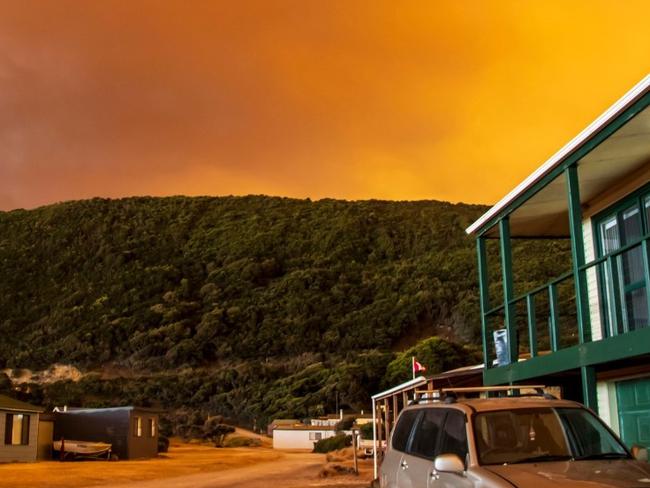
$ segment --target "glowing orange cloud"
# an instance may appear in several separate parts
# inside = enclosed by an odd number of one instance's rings
[[[495,201],[542,162],[650,70],[648,59],[650,4],[644,1],[449,2],[259,1],[249,2],[63,1],[3,2],[0,20],[0,209],[35,206],[62,200],[99,196],[260,193],[301,197],[432,199],[489,203]]]

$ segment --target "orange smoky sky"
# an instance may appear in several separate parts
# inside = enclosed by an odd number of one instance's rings
[[[267,194],[316,198],[436,199],[489,203],[497,200],[650,71],[650,2],[644,1],[378,1],[170,1],[0,0],[0,210],[96,196]]]

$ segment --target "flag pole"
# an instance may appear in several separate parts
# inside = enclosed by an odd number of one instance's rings
[[[415,358],[416,357],[412,356],[412,379],[415,379]]]

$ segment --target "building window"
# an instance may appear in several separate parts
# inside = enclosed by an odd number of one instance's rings
[[[309,439],[313,441],[318,441],[322,439],[322,433],[320,432],[310,432],[309,435]]]
[[[5,425],[5,445],[29,445],[29,439],[30,415],[22,414],[6,414]]]
[[[134,436],[137,437],[142,437],[142,418],[140,417],[135,417],[134,420]]]
[[[650,189],[646,186],[619,202],[596,218],[597,251],[600,257],[615,253],[622,248],[627,248],[624,252],[616,254],[612,259],[615,271],[610,277],[604,265],[600,270],[601,303],[603,303],[603,314],[606,325],[605,334],[611,336],[648,326],[649,318],[648,288],[650,284],[646,283],[646,273],[641,242],[650,233]],[[612,324],[618,324],[617,328]]]
[[[148,418],[148,422],[149,430],[148,428],[149,436],[151,437],[155,437],[156,435],[156,422],[154,418],[150,418],[149,420]]]

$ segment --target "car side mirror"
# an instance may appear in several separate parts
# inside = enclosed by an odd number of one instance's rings
[[[648,462],[648,449],[642,446],[636,445],[634,445],[631,450],[632,454],[636,460],[641,461]]]
[[[450,473],[457,474],[461,474],[465,471],[465,467],[463,462],[459,456],[455,454],[441,454],[435,458],[434,465],[434,469],[438,472]]]

